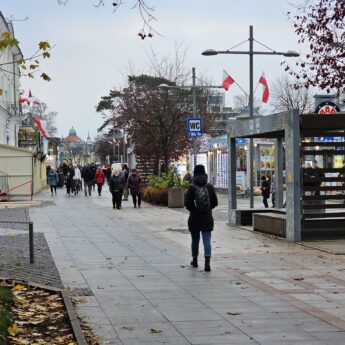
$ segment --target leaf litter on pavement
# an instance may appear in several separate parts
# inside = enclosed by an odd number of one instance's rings
[[[11,311],[12,325],[8,329],[8,344],[27,345],[46,345],[50,344],[77,345],[62,298],[59,293],[45,290],[38,288],[34,288],[30,289],[23,285],[18,284],[11,288],[13,295],[13,305]]]
[[[15,281],[0,280],[0,288],[7,290],[10,297],[9,320],[5,335],[0,333],[0,344],[13,345],[77,345],[77,344],[62,297],[59,292],[54,292],[39,288],[31,287],[21,284],[16,283]],[[98,339],[85,321],[81,320],[80,324],[88,345],[99,345]],[[0,305],[5,304],[0,301]]]

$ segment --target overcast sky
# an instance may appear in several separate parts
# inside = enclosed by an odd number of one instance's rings
[[[130,9],[135,0],[124,0],[127,4],[123,5],[116,13],[112,12],[112,0],[105,0],[106,6],[100,9],[93,8],[93,0],[70,0],[66,6],[57,5],[58,0],[0,0],[0,9],[5,17],[19,20],[28,17],[28,21],[14,21],[15,32],[24,55],[29,56],[39,40],[47,40],[55,46],[51,59],[42,65],[44,71],[53,79],[48,84],[39,78],[33,79],[22,78],[22,87],[26,92],[30,88],[35,96],[48,104],[50,110],[58,112],[57,124],[59,136],[66,136],[71,126],[75,127],[79,136],[85,139],[89,131],[93,138],[102,122],[101,116],[95,112],[95,106],[102,95],[107,95],[111,88],[124,86],[127,67],[130,60],[138,70],[145,70],[147,51],[151,48],[159,54],[173,54],[176,42],[188,48],[187,65],[196,67],[197,73],[204,75],[218,84],[222,79],[223,68],[247,90],[248,86],[248,56],[223,55],[208,57],[201,56],[202,51],[209,48],[225,50],[247,39],[249,34],[249,25],[254,25],[254,38],[278,51],[295,50],[300,51],[292,25],[287,19],[286,14],[290,8],[287,0],[219,0],[215,1],[197,0],[147,0],[147,3],[154,5],[158,21],[153,25],[164,37],[156,36],[151,39],[141,40],[137,35],[143,24],[137,11]],[[254,61],[254,77],[257,81],[264,70],[269,83],[285,73],[279,63],[285,59],[278,56],[255,56]],[[227,94],[227,105],[232,105],[232,97],[242,93],[235,85]],[[241,49],[247,49],[249,44],[244,44]],[[263,49],[256,45],[256,49]]]

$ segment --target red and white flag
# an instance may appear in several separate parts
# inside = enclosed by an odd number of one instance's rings
[[[31,90],[29,90],[29,96],[27,100],[28,100],[28,104],[29,103],[32,105],[37,105],[41,104],[41,101],[36,97],[32,95]]]
[[[223,72],[223,88],[227,91],[232,84],[236,82],[234,80],[224,69]]]
[[[23,97],[19,98],[19,103],[21,104],[26,103],[32,105],[40,105],[41,103],[41,101],[36,97],[32,95],[31,90],[29,90],[29,94],[28,97]]]
[[[117,146],[119,143],[113,138],[110,140],[108,140],[109,143],[115,146]]]
[[[38,127],[43,136],[46,138],[48,137],[47,132],[45,128],[45,126],[44,121],[41,120],[37,118],[34,118],[34,121],[35,123]]]
[[[23,97],[19,98],[19,103],[21,104],[30,102],[27,100],[29,99],[24,97],[22,98]]]
[[[263,72],[259,80],[259,83],[263,85],[263,91],[262,98],[262,102],[266,103],[268,102],[269,94],[269,90],[266,78],[265,77],[264,72]]]

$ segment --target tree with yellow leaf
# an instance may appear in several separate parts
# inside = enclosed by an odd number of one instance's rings
[[[0,73],[7,81],[6,85],[10,85],[13,86],[13,91],[15,94],[19,84],[18,80],[20,76],[26,76],[30,78],[33,78],[35,74],[39,72],[41,60],[50,58],[50,52],[52,48],[48,41],[42,41],[38,43],[38,47],[31,56],[25,58],[20,49],[20,43],[14,36],[13,28],[11,22],[6,21],[0,11]],[[50,81],[50,77],[45,73],[41,73],[40,78],[46,81]],[[3,96],[4,91],[11,92],[7,90],[6,91],[3,85],[0,91],[0,96]],[[14,97],[11,96],[13,103],[16,103]]]

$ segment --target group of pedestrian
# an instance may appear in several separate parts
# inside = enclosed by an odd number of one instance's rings
[[[113,209],[121,209],[122,201],[128,201],[129,189],[133,200],[134,208],[141,207],[141,202],[142,188],[143,184],[140,176],[135,168],[130,171],[126,163],[122,164],[121,168],[114,168],[112,171],[110,165],[107,165],[103,170],[101,167],[97,167],[94,163],[88,164],[83,167],[75,164],[74,165],[65,163],[60,166],[58,170],[66,188],[66,196],[72,196],[77,194],[84,189],[84,194],[86,197],[92,195],[92,191],[95,190],[95,186],[97,185],[97,193],[101,197],[104,184],[107,183],[112,196]],[[48,181],[51,191],[51,195],[56,195],[57,187],[59,185],[60,179],[58,172],[51,167],[48,173]]]
[[[124,164],[121,171],[119,168],[115,168],[109,182],[109,188],[112,195],[112,201],[114,209],[121,209],[122,200],[124,201],[128,201],[129,189],[131,194],[133,202],[134,208],[141,207],[141,202],[142,188],[143,184],[140,176],[135,168],[132,169],[130,174],[128,168],[126,164]]]

